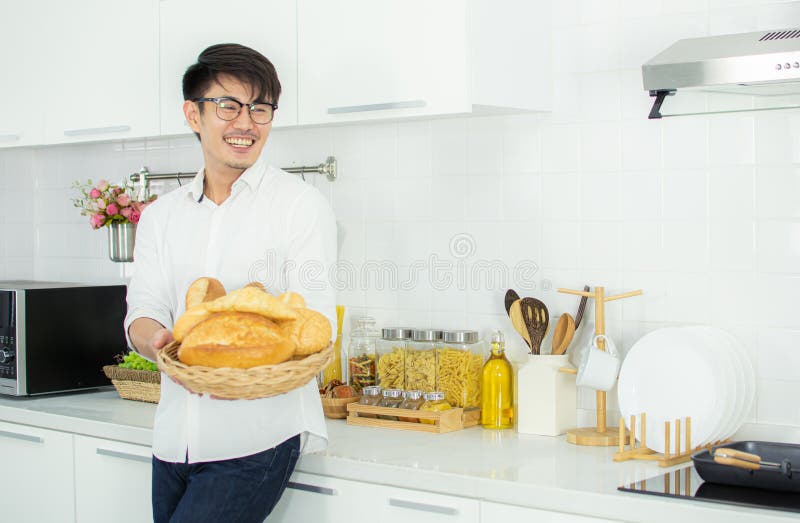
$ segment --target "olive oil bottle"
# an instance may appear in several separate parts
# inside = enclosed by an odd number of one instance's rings
[[[514,420],[513,403],[513,369],[505,354],[505,348],[504,337],[501,331],[497,331],[492,334],[491,341],[491,355],[484,365],[482,371],[481,396],[481,423],[484,428],[491,429],[503,429],[512,428]]]

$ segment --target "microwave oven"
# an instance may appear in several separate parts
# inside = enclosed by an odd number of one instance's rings
[[[123,323],[126,312],[126,285],[93,285],[70,283],[31,281],[0,281],[0,395],[27,396],[110,386],[102,370],[102,366],[115,363],[114,355],[126,352],[127,346]]]

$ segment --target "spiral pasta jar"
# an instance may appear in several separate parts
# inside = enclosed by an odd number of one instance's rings
[[[405,375],[405,386],[407,390],[419,390],[423,392],[430,392],[435,391],[437,385],[435,344],[441,340],[442,331],[433,329],[414,329],[411,338],[406,344]]]
[[[437,390],[445,393],[445,399],[451,406],[464,408],[475,407],[480,407],[481,397],[481,379],[483,363],[483,344],[477,331],[461,330],[443,331],[441,342],[436,344],[437,375]]]
[[[405,379],[406,343],[411,337],[412,329],[406,328],[382,328],[381,333],[381,338],[377,340],[377,376],[378,384],[385,389],[405,389]]]
[[[348,348],[348,383],[359,395],[364,387],[376,385],[376,342],[378,337],[374,317],[358,317],[356,328],[352,331]]]

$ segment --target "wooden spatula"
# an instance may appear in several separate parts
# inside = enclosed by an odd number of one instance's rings
[[[565,353],[567,348],[572,341],[575,331],[575,322],[569,313],[563,313],[559,318],[554,330],[552,345],[552,355],[561,355]]]
[[[510,315],[510,310],[512,303],[520,299],[520,297],[517,292],[512,289],[508,289],[505,296],[504,304],[506,312]]]
[[[512,303],[509,309],[509,316],[514,328],[525,341],[529,348],[531,348],[531,341],[527,327],[523,318],[521,307],[521,300],[519,299]]]
[[[531,354],[540,354],[541,344],[546,334],[549,323],[549,313],[547,308],[544,303],[537,299],[533,298],[524,298],[519,301],[523,319],[530,339]]]

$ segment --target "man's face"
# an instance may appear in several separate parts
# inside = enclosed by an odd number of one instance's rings
[[[238,117],[227,122],[217,116],[217,105],[213,102],[196,102],[186,101],[183,108],[187,121],[194,132],[199,134],[204,155],[206,171],[214,174],[233,175],[237,176],[256,162],[267,140],[272,124],[257,124],[252,121],[247,106],[243,107]],[[254,100],[251,88],[232,77],[225,75],[219,77],[219,82],[212,84],[202,97],[212,98],[225,97],[233,98],[245,104],[264,100]],[[199,109],[200,104],[204,105],[202,113]]]

